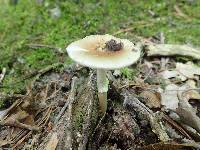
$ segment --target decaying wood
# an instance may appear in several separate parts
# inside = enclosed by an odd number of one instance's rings
[[[124,101],[123,106],[128,109],[128,110],[137,112],[143,114],[143,116],[146,117],[142,119],[147,119],[150,123],[152,130],[158,137],[161,141],[165,142],[170,140],[164,128],[163,127],[161,120],[161,117],[158,117],[158,115],[153,113],[152,110],[151,110],[142,103],[135,97],[132,95],[131,95],[129,91],[126,90],[122,92],[122,94],[124,97]]]
[[[181,45],[165,44],[158,44],[152,45],[154,44],[151,44],[147,45],[147,52],[148,56],[174,56],[179,55],[188,57],[192,57],[192,58],[200,60],[200,50],[199,48],[195,48],[188,45]]]
[[[87,112],[85,120],[86,120],[83,125],[82,138],[80,139],[80,143],[78,149],[81,150],[85,150],[89,139],[89,135],[91,124],[92,113],[93,109],[94,99],[94,91],[95,93],[94,87],[92,81],[93,74],[91,74],[89,78],[89,80],[87,84],[88,89],[89,87],[89,93],[91,94],[86,95],[88,96],[84,98],[89,100],[88,104],[89,103],[87,110]]]
[[[74,101],[76,87],[75,86],[75,82],[77,82],[77,78],[75,76],[72,80],[71,91],[69,96],[65,104],[59,113],[54,122],[54,124],[57,124],[59,120],[65,111],[67,107],[68,107],[70,103]]]
[[[72,131],[73,133],[72,128],[72,105],[75,99],[75,94],[77,87],[77,83],[75,83],[79,81],[77,79],[75,76],[72,80],[72,84],[71,87],[72,85],[71,89],[72,88],[68,101],[69,99],[68,109],[66,113],[64,114],[65,116],[64,115],[65,120],[64,122],[65,126],[64,124],[63,136],[59,137],[58,149],[72,149],[73,138],[72,135],[73,137]],[[66,103],[65,107],[67,105]]]
[[[55,125],[52,131],[51,131],[40,145],[38,149],[41,150],[45,148],[50,139],[54,133],[56,133],[58,138],[58,143],[56,149],[60,150],[61,149],[74,149],[74,147],[79,148],[77,149],[82,150],[86,149],[86,146],[88,142],[89,138],[91,123],[91,119],[93,108],[93,103],[95,90],[93,89],[95,85],[92,85],[92,79],[91,79],[93,75],[92,75],[88,78],[90,79],[85,80],[77,78],[73,78],[71,86],[71,90],[68,98],[67,101],[64,106],[61,110],[56,118],[55,123]],[[76,138],[77,133],[78,132],[74,130],[74,117],[72,112],[75,106],[74,106],[76,102],[80,101],[82,98],[86,100],[83,100],[88,102],[89,103],[84,106],[87,106],[86,113],[84,117],[83,127],[82,128],[82,132],[78,133],[80,134],[79,139]],[[79,91],[79,86],[77,85],[81,85],[82,90]],[[84,96],[82,96],[82,93],[84,93]],[[74,143],[78,143],[75,146]]]

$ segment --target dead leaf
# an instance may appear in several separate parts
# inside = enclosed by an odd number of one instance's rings
[[[188,100],[193,99],[200,100],[200,95],[198,91],[194,90],[187,90],[190,89],[197,89],[196,85],[194,84],[196,84],[194,80],[188,80],[184,86],[183,84],[183,88],[185,88],[185,92],[183,92],[184,96],[188,98]]]
[[[151,108],[160,108],[161,104],[160,99],[160,94],[158,93],[154,93],[150,91],[144,91],[139,95],[145,99],[145,101],[146,105]]]
[[[176,63],[176,67],[175,69],[170,71],[168,70],[162,71],[160,74],[164,79],[177,78],[181,79],[181,81],[184,81],[188,79],[196,79],[196,75],[200,76],[200,67],[193,65],[195,64],[189,63],[185,64],[178,62]]]
[[[167,85],[165,90],[162,94],[161,92],[161,104],[163,105],[168,109],[174,110],[179,107],[178,106],[179,100],[177,95],[177,91],[179,87],[177,85],[173,84],[168,84],[170,85]]]
[[[52,137],[51,138],[47,144],[46,148],[44,149],[49,150],[55,150],[57,146],[59,140],[57,136],[57,133],[53,133]]]
[[[192,127],[198,131],[199,133],[200,131],[200,118],[196,115],[196,111],[189,102],[190,96],[191,95],[185,95],[185,91],[184,90],[188,88],[188,85],[186,84],[179,88],[180,90],[179,92],[178,90],[179,105],[178,109],[176,109],[177,114],[180,116],[182,122]]]
[[[200,95],[197,91],[193,90],[196,89],[196,86],[194,81],[192,80],[188,80],[185,84],[180,87],[174,84],[171,84],[167,85],[165,91],[162,93],[161,91],[161,104],[165,106],[168,109],[174,110],[178,108],[178,106],[180,98],[181,96],[181,100],[182,100],[184,96],[184,105],[186,105],[192,107],[189,103],[189,100],[192,99],[200,99]],[[179,93],[179,97],[178,95]]]
[[[190,79],[194,79],[196,77],[193,75],[200,75],[200,67],[193,65],[195,64],[189,63],[185,64],[181,63],[176,63],[176,69],[180,74],[181,75],[182,75]]]
[[[173,71],[165,70],[166,71],[162,71],[160,74],[164,79],[168,79],[173,78],[178,76],[178,72],[174,70]]]

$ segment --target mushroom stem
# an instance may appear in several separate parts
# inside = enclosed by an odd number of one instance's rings
[[[100,110],[103,114],[106,113],[107,107],[107,96],[108,86],[109,82],[106,76],[106,70],[101,69],[97,69],[97,80],[98,94],[99,102]]]

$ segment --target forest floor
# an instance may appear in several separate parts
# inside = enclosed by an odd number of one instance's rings
[[[179,149],[183,148],[188,149],[199,148],[200,133],[199,104],[200,97],[199,90],[200,84],[199,80],[200,74],[200,53],[184,55],[180,53],[165,55],[158,53],[151,56],[151,49],[148,45],[171,44],[177,44],[187,46],[189,52],[193,48],[199,49],[200,21],[200,1],[191,1],[187,0],[178,2],[170,1],[123,1],[93,1],[89,0],[83,1],[61,1],[53,2],[48,0],[41,3],[37,1],[19,1],[16,5],[12,5],[5,1],[0,1],[0,78],[0,111],[0,138],[0,144],[3,148],[30,149],[63,149],[78,149],[128,149],[150,149],[154,148]],[[96,71],[75,64],[68,58],[65,48],[71,42],[92,34],[111,34],[121,38],[125,38],[135,43],[142,43],[141,49],[142,53],[140,60],[134,65],[118,70],[108,72],[109,81],[108,104],[108,109],[105,117],[98,114],[98,102],[96,92]],[[66,110],[61,113],[66,106]]]

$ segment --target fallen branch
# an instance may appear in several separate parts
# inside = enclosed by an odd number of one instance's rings
[[[165,142],[170,140],[162,124],[161,119],[162,116],[159,116],[159,114],[153,113],[152,110],[151,110],[142,103],[135,97],[130,94],[129,91],[125,90],[127,91],[123,91],[124,101],[123,106],[130,111],[134,111],[142,114],[150,123],[152,130],[158,137],[161,141]]]
[[[174,56],[179,55],[183,56],[192,57],[192,58],[200,60],[200,50],[199,48],[195,48],[187,45],[181,45],[165,44],[158,44],[154,45],[147,45],[147,55],[150,56]]]

